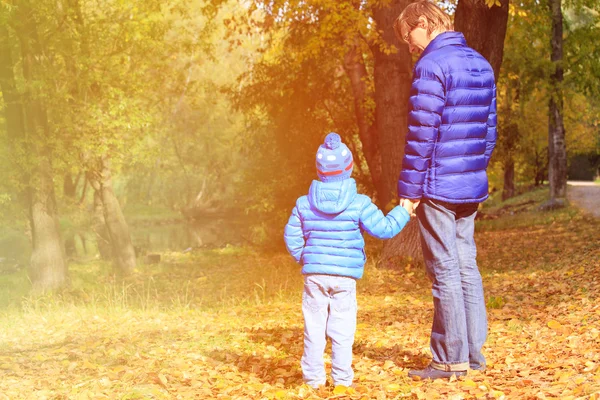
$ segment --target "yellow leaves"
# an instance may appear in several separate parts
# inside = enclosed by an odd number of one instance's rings
[[[385,390],[389,392],[396,392],[400,390],[400,385],[395,383],[393,383],[385,386]]]
[[[467,388],[477,388],[478,386],[475,382],[470,379],[465,379],[465,380],[460,382],[460,385]]]
[[[568,270],[565,272],[565,276],[570,277],[574,275],[581,275],[585,274],[585,267],[582,266],[574,270]]]
[[[595,363],[591,361],[587,361],[585,364],[586,368],[583,369],[583,372],[594,372],[598,367],[599,366]]]
[[[160,372],[157,376],[158,380],[158,383],[165,388],[167,388],[168,381],[165,375],[161,373]]]
[[[352,395],[356,393],[356,391],[353,387],[349,387],[341,385],[336,385],[333,391],[333,394],[338,395]]]
[[[491,7],[496,6],[501,7],[501,3],[500,0],[485,0],[486,6],[489,8],[493,8]]]
[[[550,320],[547,324],[547,326],[557,333],[564,333],[568,332],[568,329],[559,322],[555,320]]]
[[[484,347],[487,364],[486,372],[469,371],[468,376],[448,381],[411,381],[406,375],[408,369],[425,365],[431,358],[428,345],[432,316],[430,285],[422,268],[412,267],[416,273],[406,285],[403,271],[368,270],[368,277],[359,283],[359,321],[354,350],[355,388],[325,387],[315,391],[302,383],[300,364],[303,334],[302,317],[298,296],[301,290],[301,277],[293,295],[259,305],[252,303],[213,308],[187,308],[133,309],[123,313],[85,308],[41,315],[21,315],[8,325],[0,315],[0,356],[0,397],[34,399],[42,389],[49,398],[89,399],[93,398],[155,399],[188,398],[315,399],[319,398],[374,399],[537,399],[599,399],[600,383],[600,357],[598,353],[600,309],[597,299],[597,267],[577,261],[575,247],[567,262],[558,258],[546,259],[563,241],[548,243],[548,235],[555,237],[557,233],[543,229],[525,234],[518,228],[511,237],[497,231],[484,238],[482,249],[483,265],[493,265],[499,272],[484,274],[485,293],[503,300],[502,308],[489,310],[489,338]],[[237,264],[247,258],[245,283],[251,282],[252,264],[271,265],[253,256],[236,258]],[[231,272],[219,279],[207,272],[207,281],[201,288],[226,281]],[[560,252],[567,252],[576,242],[565,240]],[[241,286],[229,286],[225,297],[242,290]],[[328,347],[326,359],[327,374],[332,370]],[[222,265],[218,262],[205,262],[206,265]],[[521,239],[526,240],[526,247],[519,244]],[[498,247],[489,255],[492,246]]]
[[[278,368],[273,371],[273,372],[276,376],[287,377],[291,377],[295,375],[297,373],[294,371],[289,369],[279,368]]]

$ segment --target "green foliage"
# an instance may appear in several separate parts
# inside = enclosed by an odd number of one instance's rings
[[[491,167],[493,187],[502,187],[503,166],[512,158],[515,163],[515,182],[525,184],[538,183],[545,178],[547,166],[549,79],[553,69],[550,59],[550,17],[547,9],[534,2],[525,1],[510,4],[508,28],[505,43],[503,62],[498,86],[499,96],[499,140],[493,159],[498,165]],[[564,94],[564,121],[567,138],[567,150],[569,154],[587,153],[595,150],[598,136],[598,118],[600,107],[594,94],[595,86],[599,80],[596,72],[600,66],[600,58],[595,56],[598,50],[596,26],[600,21],[595,11],[573,5],[574,8],[565,10],[565,56],[563,65],[565,69]]]
[[[489,309],[500,309],[506,304],[505,299],[501,296],[495,297],[497,296],[491,296],[487,298],[486,307]]]
[[[29,4],[39,32],[53,32],[44,38],[35,78],[27,85],[19,66],[19,42],[16,34],[25,28],[19,13],[24,3],[4,7],[1,17],[11,21],[18,90],[42,101],[47,113],[49,125],[48,135],[34,138],[52,151],[54,168],[58,175],[69,174],[75,176],[83,171],[97,168],[98,157],[110,156],[113,175],[125,174],[129,183],[123,197],[140,203],[157,204],[179,210],[193,203],[203,191],[202,202],[214,208],[232,198],[244,163],[239,151],[243,123],[220,88],[235,81],[240,72],[246,69],[246,54],[253,52],[252,45],[232,52],[220,39],[226,34],[222,22],[236,5],[223,3],[220,11],[211,3],[200,0],[138,1],[109,1],[98,7],[96,3],[83,0],[61,4],[44,0]],[[12,143],[11,157],[1,172],[11,190],[6,193],[18,193],[20,182],[14,171],[31,171],[38,155],[25,150],[27,142]],[[60,203],[70,203],[70,199],[59,197]],[[0,139],[6,131],[0,127]],[[83,179],[77,187],[82,191]],[[55,184],[63,183],[58,177]]]
[[[306,194],[311,181],[316,178],[314,163],[315,154],[325,135],[331,131],[338,132],[354,153],[356,163],[353,176],[367,193],[372,185],[362,153],[355,113],[355,101],[345,67],[345,62],[363,61],[367,72],[364,83],[368,92],[364,104],[372,119],[375,105],[372,97],[373,89],[373,51],[396,52],[396,48],[388,48],[381,39],[380,34],[373,22],[372,9],[376,3],[354,3],[330,1],[284,1],[266,2],[259,0],[251,2],[248,12],[234,15],[228,23],[231,31],[241,30],[260,38],[263,44],[258,55],[232,91],[238,109],[247,117],[247,135],[244,146],[248,160],[241,189],[248,200],[245,212],[261,217],[267,226],[278,227],[265,237],[279,236],[297,197]],[[346,60],[350,48],[355,48],[358,59]],[[262,232],[271,230],[260,228]]]
[[[168,94],[156,99],[161,109],[161,119],[140,144],[139,152],[142,156],[128,164],[126,171],[129,177],[128,191],[134,201],[146,204],[160,204],[176,210],[195,209],[206,212],[231,208],[236,202],[236,191],[245,163],[242,153],[244,127],[241,115],[233,111],[228,95],[222,90],[223,86],[233,84],[240,73],[246,69],[246,54],[252,51],[253,43],[243,42],[247,47],[232,49],[220,39],[225,35],[225,26],[220,22],[231,13],[234,4],[227,4],[211,18],[201,15],[183,21],[173,20],[173,26],[165,35],[170,44],[169,70],[164,74],[178,73],[172,79],[162,80],[156,94]]]
[[[590,98],[597,98],[600,94],[600,58],[600,46],[596,39],[600,33],[600,7],[596,3],[594,8],[576,4],[564,10],[565,28],[564,48],[565,58],[565,84]]]

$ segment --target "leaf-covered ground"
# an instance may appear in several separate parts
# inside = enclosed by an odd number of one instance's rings
[[[420,266],[407,264],[395,269],[376,268],[374,262],[368,264],[365,278],[359,282],[359,322],[354,351],[356,388],[350,390],[328,387],[316,392],[303,385],[299,363],[302,350],[302,324],[300,308],[301,279],[296,265],[284,254],[264,254],[242,249],[163,255],[164,262],[158,267],[141,267],[137,276],[126,282],[115,282],[103,271],[104,265],[74,265],[73,289],[56,295],[24,299],[18,308],[0,313],[0,399],[261,399],[332,398],[375,399],[411,398],[426,399],[600,399],[600,222],[569,210],[543,214],[523,209],[516,214],[478,223],[477,241],[489,312],[489,337],[484,349],[489,368],[483,373],[471,372],[467,377],[445,381],[411,381],[407,376],[408,369],[426,366],[430,358],[428,338],[432,315],[429,283]],[[376,252],[376,243],[368,244]]]

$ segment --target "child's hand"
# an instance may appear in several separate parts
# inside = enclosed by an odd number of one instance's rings
[[[420,202],[420,200],[415,200],[407,199],[401,198],[403,199],[400,199],[399,205],[403,207],[409,213],[411,217],[415,217],[416,216],[415,211],[418,206]]]

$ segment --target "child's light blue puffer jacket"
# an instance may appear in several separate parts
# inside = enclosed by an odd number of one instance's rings
[[[302,263],[302,274],[324,274],[346,276],[358,279],[362,277],[366,258],[364,250],[365,243],[362,234],[362,229],[377,238],[384,239],[390,238],[399,233],[410,219],[408,212],[402,207],[395,207],[386,217],[368,197],[357,193],[355,180],[351,178],[340,181],[330,182],[312,181],[308,195],[299,198],[285,228],[284,237],[287,249],[297,262]]]

